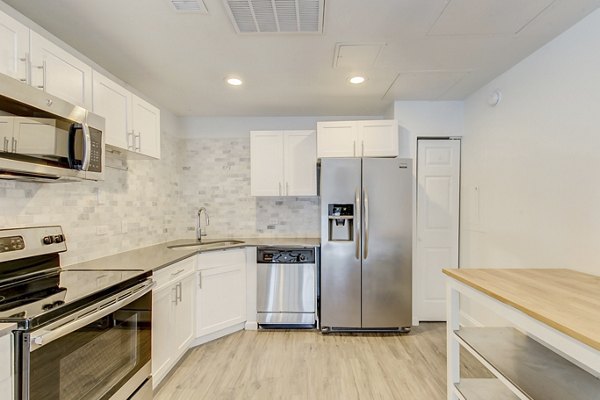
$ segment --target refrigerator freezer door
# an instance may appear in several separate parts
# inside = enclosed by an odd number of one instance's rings
[[[364,206],[363,231],[362,292],[362,328],[384,328],[411,327],[412,317],[412,172],[412,160],[373,158],[363,158],[363,202]]]
[[[359,212],[360,207],[356,207],[357,199],[360,204],[361,182],[361,158],[335,159],[323,158],[321,166],[321,303],[321,327],[332,327],[361,328],[361,257]],[[330,240],[329,204],[354,205],[354,215],[357,219],[354,224],[352,241]]]

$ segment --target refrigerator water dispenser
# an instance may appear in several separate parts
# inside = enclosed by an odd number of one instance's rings
[[[353,235],[354,229],[354,204],[328,204],[329,241],[353,241],[354,239]]]

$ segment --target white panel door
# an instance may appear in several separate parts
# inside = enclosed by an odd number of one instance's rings
[[[316,177],[316,166],[317,162],[316,151],[316,135],[315,131],[286,131],[284,134],[284,164],[285,186],[285,194],[288,196],[316,196],[317,192]]]
[[[133,142],[134,151],[160,160],[160,110],[137,96],[132,95],[132,130],[134,131]]]
[[[87,109],[92,109],[92,68],[77,58],[33,31],[30,32],[31,68],[31,84],[46,92]]]
[[[131,130],[132,108],[132,102],[131,93],[121,86],[96,71],[93,71],[93,112],[105,118],[105,137],[106,144],[128,150],[133,150],[133,133]]]
[[[317,158],[330,157],[354,157],[358,155],[357,150],[358,126],[356,121],[335,121],[331,122],[317,122]]]
[[[4,13],[0,12],[0,73],[8,75],[23,82],[28,83],[28,65],[29,43],[29,30],[28,28]]]
[[[283,164],[284,158],[283,131],[251,131],[250,136],[251,140],[250,144],[251,156],[251,196],[281,196],[285,195]]]
[[[157,386],[164,376],[168,373],[175,355],[173,351],[172,338],[174,328],[174,314],[176,290],[174,285],[170,285],[162,289],[152,291],[153,300],[152,317],[152,355],[151,359],[152,363],[153,387]]]
[[[460,140],[420,140],[418,144],[417,166],[418,170],[417,183],[417,238],[416,253],[417,299],[417,316],[420,321],[446,321],[445,294],[445,283],[442,268],[458,268],[459,216],[460,154]]]
[[[195,326],[194,322],[195,282],[195,275],[191,274],[176,284],[176,294],[179,298],[175,308],[175,336],[176,352],[177,356],[183,354],[187,349],[194,336],[194,332]]]
[[[398,150],[398,125],[395,120],[375,120],[373,121],[359,121],[358,134],[360,145],[359,155],[363,157],[397,157],[399,153]]]

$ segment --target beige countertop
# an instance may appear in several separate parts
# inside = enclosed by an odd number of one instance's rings
[[[521,311],[530,316],[595,349],[600,351],[600,277],[565,269],[443,269],[445,274],[469,286]]]
[[[157,270],[201,252],[225,250],[235,248],[262,246],[283,246],[316,247],[320,246],[320,239],[316,238],[226,238],[222,239],[216,238],[207,238],[202,240],[208,242],[221,240],[228,241],[244,241],[240,244],[228,245],[218,245],[218,244],[190,249],[172,249],[168,246],[179,246],[197,243],[196,239],[187,239],[177,240],[120,253],[97,259],[64,267],[67,270],[137,270],[144,271]]]
[[[0,323],[0,337],[1,337],[12,332],[18,326],[14,323]]]

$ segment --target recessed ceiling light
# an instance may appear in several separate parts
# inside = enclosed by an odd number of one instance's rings
[[[349,79],[349,82],[353,84],[359,84],[364,83],[366,79],[364,77],[360,76],[354,76]]]
[[[235,86],[239,86],[243,83],[241,79],[237,78],[227,78],[226,82],[230,85]]]

